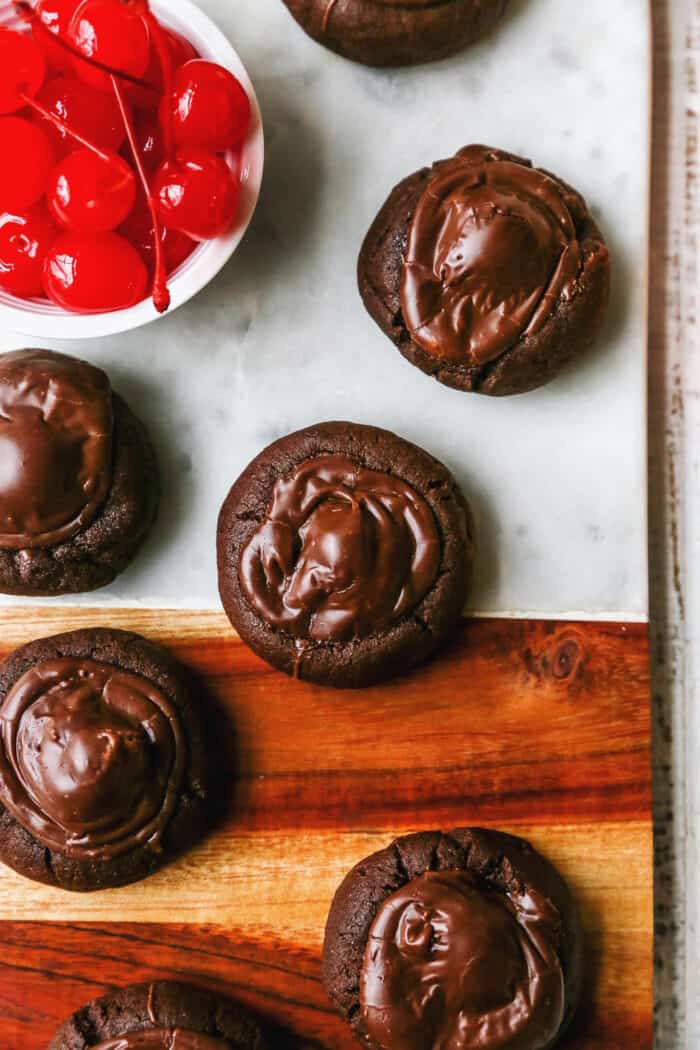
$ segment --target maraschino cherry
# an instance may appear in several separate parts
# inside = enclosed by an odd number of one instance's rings
[[[142,193],[129,216],[118,231],[132,244],[136,247],[151,273],[154,268],[154,233],[151,215]],[[188,236],[178,231],[161,226],[160,231],[163,259],[166,270],[169,275],[180,266],[192,253],[197,246]]]
[[[40,297],[43,292],[43,272],[44,260],[58,233],[58,228],[52,220],[43,201],[20,215],[6,213],[0,216],[0,287],[11,294],[24,298]]]
[[[134,116],[134,127],[135,139],[142,158],[145,170],[151,175],[166,158],[166,150],[163,129],[157,113],[149,111],[137,111]]]
[[[46,62],[41,51],[30,36],[16,33],[5,28],[0,28],[0,69],[2,73],[0,80],[0,114],[10,114],[21,110],[25,104],[24,95],[33,97],[42,86],[46,73]]]
[[[187,62],[198,57],[197,52],[193,45],[182,36],[163,26],[159,26],[163,43],[168,50],[172,69],[176,70]],[[144,76],[144,81],[159,93],[164,92],[164,79],[159,54],[152,35],[149,65]]]
[[[164,52],[160,31],[146,5],[144,18],[117,0],[83,0],[70,23],[68,49],[73,48],[77,72],[85,65],[95,77],[94,84],[99,88],[109,82],[129,144],[134,164],[151,212],[154,235],[153,302],[159,312],[165,311],[170,303],[160,225],[149,183],[141,158],[124,89],[117,77],[108,70],[118,67],[125,77],[133,76],[135,70],[147,67],[150,36],[146,22],[154,24],[154,34],[160,53]],[[126,216],[121,202],[114,197],[115,185],[108,189],[109,180],[99,178],[100,192],[92,199],[93,211],[100,216],[90,228],[104,230],[105,223],[120,223]],[[74,195],[69,192],[58,193],[67,189],[65,181],[53,180],[51,206],[62,222],[71,223],[83,230],[89,215],[85,208],[80,208]],[[88,149],[99,155],[116,168],[124,163],[114,155],[107,157],[91,141],[36,101],[25,96],[25,100],[38,112]],[[140,61],[129,48],[120,51],[108,29],[120,31],[119,12],[125,15],[120,42],[139,40],[138,31],[134,32],[134,20],[139,22],[147,46]],[[74,178],[85,187],[91,182],[96,189],[95,168],[93,163],[92,174],[72,172]],[[37,16],[33,9],[22,8],[26,17],[36,26]],[[169,80],[170,66],[168,57],[164,61],[164,77]],[[78,46],[82,33],[84,38],[81,52]],[[117,184],[123,186],[124,180],[120,179]],[[70,199],[70,208],[65,206]],[[116,301],[112,309],[118,308]],[[47,289],[55,286],[49,283]]]
[[[60,72],[68,72],[72,70],[72,58],[70,53],[56,41],[51,38],[53,36],[58,38],[66,36],[67,28],[76,8],[76,0],[38,0],[35,9],[43,26],[49,32],[43,32],[36,27],[33,32],[35,41],[45,56],[51,68]]]
[[[220,156],[201,149],[180,149],[172,160],[168,160],[158,169],[154,181],[154,193],[159,217],[167,227],[184,233],[194,240],[212,239],[228,231],[231,227],[238,211],[240,195],[240,183],[237,176]]]
[[[125,139],[125,132],[119,109],[113,96],[96,90],[83,83],[74,76],[59,76],[48,80],[36,96],[36,101],[100,149],[115,152],[119,150]],[[32,119],[46,132],[60,158],[75,148],[75,142],[64,128],[36,113]]]
[[[15,116],[0,117],[0,157],[4,160],[0,165],[0,206],[6,211],[21,211],[32,205],[43,196],[49,174],[55,162],[55,155],[48,138],[44,132],[29,121]]]
[[[82,0],[75,11],[67,30],[67,40],[82,57],[94,60],[120,74],[139,79],[143,77],[148,67],[150,58],[150,34],[145,21],[139,12],[118,0]],[[112,92],[110,77],[89,63],[76,56],[73,63],[74,69],[79,78],[101,90]]]
[[[222,152],[240,145],[248,133],[251,119],[251,107],[247,93],[233,74],[217,64],[198,59],[186,63],[175,72],[172,95],[163,101],[164,119],[171,119],[174,142],[179,146],[198,147],[217,152]]]
[[[121,114],[134,163],[151,217],[153,229],[154,259],[152,287],[152,299],[157,312],[162,313],[168,309],[171,301],[167,281],[167,274],[163,254],[160,220],[158,214],[155,199],[136,140],[133,123],[127,108],[124,92],[116,78],[112,76],[112,86]]]
[[[44,265],[44,289],[51,300],[69,310],[85,313],[109,311],[128,308],[140,302],[145,296],[148,283],[148,275],[145,264],[134,247],[118,234],[110,232],[92,236],[68,233],[59,236],[47,254]]]
[[[88,149],[80,149],[68,155],[56,165],[48,180],[47,199],[50,210],[58,222],[69,229],[81,233],[102,233],[116,228],[125,220],[133,208],[136,196],[136,184],[134,176],[127,163],[118,156],[102,156]]]
[[[169,306],[167,276],[193,252],[196,240],[212,239],[232,227],[240,202],[239,161],[231,167],[217,154],[238,148],[250,128],[250,103],[242,86],[227,70],[199,59],[190,42],[162,26],[150,11],[148,0],[38,0],[35,8],[25,0],[16,0],[16,9],[32,26],[33,36],[0,29],[0,156],[18,159],[0,169],[0,287],[26,298],[40,294],[40,282],[49,298],[70,311],[95,312],[127,308],[143,298],[151,271],[153,302],[161,312]],[[47,64],[62,75],[47,77]]]

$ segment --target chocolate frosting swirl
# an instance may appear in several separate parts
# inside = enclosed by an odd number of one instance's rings
[[[24,350],[0,356],[0,549],[15,550],[53,546],[68,539],[93,520],[109,493],[112,477],[112,395],[106,374],[81,360],[43,350]]]
[[[481,146],[473,146],[436,165],[417,206],[409,232],[401,285],[401,304],[404,321],[414,342],[434,358],[474,367],[490,362],[518,343],[524,337],[540,330],[560,299],[570,298],[582,266],[582,252],[574,221],[559,184],[547,174]]]
[[[497,890],[468,872],[427,872],[385,899],[371,926],[361,975],[360,996],[363,1025],[371,1040],[384,1050],[544,1050],[559,1033],[565,1013],[564,978],[557,948],[560,932],[560,915],[554,906],[529,888],[517,896]]]
[[[434,584],[441,560],[441,546],[436,522],[428,502],[403,480],[386,473],[365,469],[342,455],[325,455],[303,462],[290,475],[277,481],[267,515],[242,552],[239,569],[240,583],[249,602],[266,621],[296,637],[318,641],[343,641],[385,629],[413,610]]]
[[[127,1034],[100,1043],[92,1050],[228,1050],[231,1046],[229,1041],[202,1033],[180,1029],[153,1028]]]
[[[156,848],[174,812],[186,762],[186,745],[176,707],[152,681],[103,662],[68,657],[52,659],[37,664],[18,679],[0,706],[0,801],[23,827],[45,846],[81,860],[108,860],[147,843]]]

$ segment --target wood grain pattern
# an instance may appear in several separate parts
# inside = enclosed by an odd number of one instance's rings
[[[108,985],[178,973],[233,992],[297,1034],[341,1050],[353,1044],[327,1004],[319,982],[319,956],[325,917],[335,885],[350,866],[400,833],[418,828],[480,823],[523,833],[563,869],[580,901],[588,940],[589,976],[586,1005],[565,1047],[609,1050],[651,1047],[652,873],[647,630],[641,625],[466,620],[458,640],[439,661],[397,683],[357,693],[338,693],[292,681],[270,670],[237,640],[219,614],[41,609],[0,613],[0,654],[38,635],[97,623],[132,628],[168,644],[200,678],[226,754],[218,769],[221,793],[232,798],[215,832],[194,852],[138,886],[79,897],[35,886],[6,870],[0,878],[0,1047],[4,1050],[40,1049],[61,1017]]]

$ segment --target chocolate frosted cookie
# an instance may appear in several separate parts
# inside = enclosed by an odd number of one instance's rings
[[[199,838],[205,819],[205,747],[196,705],[186,674],[166,652],[139,636],[117,630],[95,629],[77,631],[32,642],[11,654],[0,669],[0,859],[24,876],[68,890],[89,891],[126,884],[143,878]]]
[[[23,350],[0,355],[0,592],[31,596],[47,596],[88,591],[109,584],[131,561],[155,519],[158,503],[158,470],[146,430],[112,389],[105,373],[82,360],[45,350]]]
[[[342,687],[361,687],[402,672],[425,660],[450,633],[464,608],[472,557],[470,518],[465,501],[447,469],[426,452],[385,430],[343,422],[320,423],[286,437],[269,446],[251,463],[231,489],[221,511],[218,530],[219,588],[226,613],[243,640],[257,653],[278,669],[310,681]]]
[[[412,364],[455,389],[493,395],[520,394],[549,382],[572,359],[587,351],[600,331],[609,299],[610,267],[608,248],[581,195],[553,175],[532,167],[528,160],[482,146],[469,146],[453,157],[409,176],[393,190],[367,234],[358,262],[359,287],[365,306],[378,325]]]
[[[363,1044],[373,1050],[437,1050],[446,1046],[469,1050],[545,1050],[554,1046],[570,1021],[578,1001],[582,972],[582,937],[574,903],[562,878],[527,842],[496,831],[458,829],[448,833],[428,832],[405,836],[358,864],[339,886],[328,917],[323,954],[323,979],[331,1000]]]
[[[93,1001],[79,1009],[58,1029],[47,1050],[267,1050],[267,1043],[257,1020],[242,1006],[221,995],[180,982],[162,980],[153,983],[129,986]]]
[[[444,58],[475,42],[496,25],[506,10],[508,0],[285,0],[286,5],[296,20],[311,37],[344,57],[372,66],[401,66],[418,64]]]

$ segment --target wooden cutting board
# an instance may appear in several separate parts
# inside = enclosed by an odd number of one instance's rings
[[[475,824],[495,826],[526,836],[562,869],[581,904],[587,939],[588,977],[584,1001],[573,1031],[562,1045],[570,1050],[650,1050],[652,1043],[652,850],[649,695],[647,630],[645,625],[469,619],[444,657],[397,683],[360,692],[335,692],[298,683],[268,669],[232,635],[223,616],[215,613],[38,609],[0,611],[0,656],[34,637],[95,624],[133,629],[167,645],[201,677],[209,716],[218,720],[225,756],[217,760],[222,812],[217,829],[199,848],[149,880],[125,889],[79,897],[40,887],[3,868],[0,878],[0,1049],[43,1050],[55,1026],[74,1008],[112,985],[177,975],[232,993],[298,1036],[338,1050],[354,1047],[353,1040],[326,1000],[320,981],[320,952],[325,918],[335,887],[351,865],[401,832]],[[295,1041],[282,1035],[280,1047]]]

